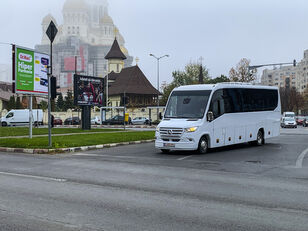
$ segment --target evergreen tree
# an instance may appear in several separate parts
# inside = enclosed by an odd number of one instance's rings
[[[71,109],[75,108],[74,107],[73,95],[72,92],[68,90],[67,92],[67,96],[65,97],[64,106],[65,110]]]
[[[7,107],[7,110],[15,109],[16,104],[15,99],[15,97],[13,96],[10,97]]]
[[[47,110],[48,106],[48,103],[45,101],[41,101],[40,106],[40,107],[43,111]]]
[[[57,101],[56,105],[59,111],[64,111],[64,102],[62,93],[60,93],[57,99]]]
[[[21,103],[20,98],[21,97],[17,96],[15,105],[15,109],[22,109],[23,108]]]

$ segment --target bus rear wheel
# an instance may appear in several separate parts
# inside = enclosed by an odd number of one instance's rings
[[[257,140],[255,142],[256,145],[259,146],[263,145],[265,142],[264,138],[264,134],[262,130],[260,129],[257,134]]]
[[[206,154],[208,151],[208,141],[206,137],[205,136],[201,137],[201,138],[199,142],[198,148],[198,152],[201,154]]]

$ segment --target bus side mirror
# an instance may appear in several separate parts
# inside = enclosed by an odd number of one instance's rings
[[[161,112],[159,112],[159,118],[161,121],[163,117]]]
[[[207,114],[207,121],[211,122],[212,121],[214,120],[213,112],[209,111]]]

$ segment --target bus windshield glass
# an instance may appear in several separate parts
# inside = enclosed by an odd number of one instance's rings
[[[198,91],[174,91],[170,97],[166,110],[164,118],[187,118],[198,119],[203,118],[209,98],[211,91],[212,90],[200,90]]]

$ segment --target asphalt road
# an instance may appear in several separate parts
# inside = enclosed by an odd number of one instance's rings
[[[283,130],[281,137],[270,139],[263,147],[254,147],[246,144],[212,150],[207,155],[199,155],[192,152],[181,152],[162,154],[153,147],[153,143],[117,147],[100,150],[53,156],[0,153],[0,230],[107,230],[237,230],[280,230],[308,230],[308,158],[306,154],[308,146],[308,129]]]

